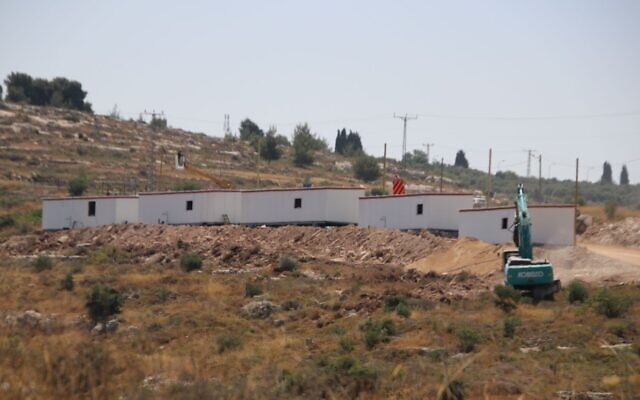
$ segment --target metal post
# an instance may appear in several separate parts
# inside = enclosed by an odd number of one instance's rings
[[[574,218],[574,247],[576,244],[576,234],[575,223],[575,219],[577,216],[578,207],[579,195],[579,158],[576,158],[576,167],[575,188],[575,200],[574,205],[575,209]]]
[[[383,167],[382,184],[382,194],[384,194],[386,189],[386,182],[387,168],[387,164],[386,160],[387,156],[387,145],[388,144],[384,143],[383,163]]]
[[[444,191],[443,190],[443,174],[444,160],[442,157],[441,161],[440,178],[440,192]]]
[[[489,156],[488,177],[488,183],[486,203],[486,207],[489,207],[490,205],[492,195],[492,150],[490,147],[489,152]]]

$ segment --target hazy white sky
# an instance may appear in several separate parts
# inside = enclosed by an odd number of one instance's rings
[[[391,156],[400,158],[403,124],[392,113],[420,114],[417,120],[409,122],[407,147],[411,150],[433,142],[432,155],[451,163],[458,148],[465,149],[472,168],[487,169],[488,147],[494,148],[494,166],[525,174],[527,148],[543,153],[543,175],[573,178],[575,157],[582,159],[581,179],[598,180],[604,160],[613,162],[614,180],[618,180],[621,164],[627,161],[632,183],[640,183],[640,1],[370,1],[171,1],[0,1],[0,77],[14,70],[45,78],[63,76],[81,81],[96,112],[107,113],[116,103],[127,118],[145,109],[164,110],[171,125],[221,137],[224,114],[230,114],[234,131],[242,118],[250,117],[264,128],[276,124],[279,132],[290,136],[295,124],[304,121],[333,144],[338,127],[360,131],[366,151],[380,156],[386,141]]]

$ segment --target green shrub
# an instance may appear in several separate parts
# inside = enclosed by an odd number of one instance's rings
[[[106,285],[97,284],[92,286],[87,293],[85,305],[92,321],[96,322],[105,320],[111,316],[120,312],[123,302],[123,298],[118,291],[113,288]]]
[[[508,313],[516,309],[521,297],[520,291],[511,286],[506,286],[499,284],[494,287],[494,292],[495,296],[494,302],[497,307]]]
[[[366,182],[370,182],[376,180],[380,176],[381,172],[376,158],[365,154],[362,154],[357,158],[353,164],[353,168],[354,176],[358,179],[362,180]]]
[[[0,216],[0,228],[5,228],[14,226],[16,223],[16,221],[14,217],[10,215],[2,215],[4,216]]]
[[[446,384],[446,386],[439,392],[438,396],[438,400],[464,400],[464,382],[459,379],[454,379]]]
[[[593,296],[593,304],[595,309],[598,313],[607,317],[608,318],[617,318],[626,314],[630,307],[632,302],[629,296],[622,294],[617,294],[606,288],[602,288]]]
[[[379,187],[375,187],[371,189],[370,194],[372,196],[381,196],[386,195],[389,193],[384,189]]]
[[[53,265],[53,262],[51,258],[45,255],[39,255],[33,262],[32,264],[36,272],[42,272],[42,271],[51,269]]]
[[[409,318],[411,314],[411,312],[408,304],[406,303],[400,303],[396,308],[396,313],[400,316],[404,317],[405,318]]]
[[[516,330],[521,324],[521,322],[519,318],[515,317],[510,317],[503,320],[503,336],[506,338],[511,338],[515,336]]]
[[[469,327],[463,327],[458,329],[456,333],[459,343],[459,348],[461,352],[467,353],[472,352],[478,344],[482,341],[482,337],[476,329]]]
[[[199,254],[195,253],[186,253],[181,256],[180,261],[180,265],[182,269],[186,272],[190,272],[194,270],[200,269],[202,266],[202,259]]]
[[[164,303],[171,299],[175,297],[175,293],[174,293],[169,289],[165,287],[159,287],[156,292],[157,300],[162,303]]]
[[[244,292],[244,296],[247,297],[254,297],[262,294],[263,290],[260,284],[251,282],[247,282],[245,285]]]
[[[82,171],[68,182],[68,192],[70,196],[82,196],[88,188],[89,184],[89,181],[85,173]]]
[[[69,291],[73,291],[74,287],[74,283],[73,276],[71,273],[67,273],[60,283],[60,288],[63,290]]]
[[[604,207],[604,211],[608,220],[612,220],[615,219],[617,210],[617,203],[614,201],[607,201]]]
[[[343,337],[339,342],[339,347],[341,351],[349,353],[350,352],[354,350],[355,345],[352,339],[347,337]]]
[[[588,290],[586,286],[581,282],[577,280],[572,280],[567,287],[568,293],[568,301],[571,303],[579,302],[583,302],[587,300],[588,296]]]
[[[301,307],[298,301],[294,300],[287,300],[283,302],[281,306],[282,310],[287,311],[295,310]]]
[[[242,343],[240,339],[236,336],[231,334],[224,334],[217,337],[218,353],[223,353],[228,350],[232,350],[241,347]]]
[[[306,388],[306,381],[303,375],[299,372],[292,372],[286,369],[285,368],[282,372],[280,379],[280,383],[282,391],[299,395],[303,394]]]
[[[299,264],[298,260],[292,256],[288,254],[283,254],[280,258],[278,266],[274,267],[274,272],[290,272],[295,270],[298,268]]]
[[[384,301],[384,311],[387,312],[395,311],[397,307],[401,304],[407,305],[405,298],[401,296],[394,295],[392,296],[387,296]]]
[[[367,320],[361,327],[364,332],[364,340],[366,348],[370,350],[374,348],[379,342],[388,342],[390,337],[396,335],[397,329],[393,320],[389,319],[385,319],[380,321]]]

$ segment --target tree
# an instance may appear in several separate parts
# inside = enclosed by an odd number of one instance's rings
[[[622,168],[620,176],[620,182],[619,180],[620,185],[629,185],[629,180],[628,171],[626,165],[623,165]]]
[[[323,150],[327,148],[327,142],[311,134],[309,126],[305,123],[296,126],[294,130],[293,141],[294,155],[293,160],[295,165],[300,166],[311,165],[314,160],[313,152],[319,150]]]
[[[7,88],[7,93],[6,100],[11,102],[22,103],[28,103],[30,93],[32,90],[33,81],[32,77],[27,74],[18,72],[11,72],[4,81]]]
[[[603,172],[601,178],[600,183],[605,184],[611,184],[613,183],[612,174],[612,169],[610,164],[609,164],[606,160],[603,165]]]
[[[151,130],[157,131],[162,130],[167,128],[167,119],[159,116],[157,118],[154,114],[149,124],[149,126],[153,129]]]
[[[1,84],[0,87],[0,103],[3,99],[3,88]]]
[[[85,172],[82,171],[69,181],[68,186],[68,192],[70,196],[82,196],[88,187],[88,179]]]
[[[48,105],[56,107],[72,109],[83,111],[91,112],[91,104],[85,101],[86,93],[79,82],[60,77],[56,78],[51,81],[39,78],[33,79],[30,75],[23,73],[13,72],[4,80],[8,91],[6,100],[11,102],[26,103],[33,105],[43,106]]]
[[[423,165],[428,163],[426,154],[423,150],[415,149],[411,158],[411,162],[415,164]]]
[[[353,165],[354,176],[358,179],[362,180],[366,182],[370,182],[376,180],[380,175],[380,169],[377,161],[374,157],[364,154],[363,154],[357,158]]]
[[[278,147],[277,139],[273,133],[268,133],[262,143],[260,150],[260,157],[268,161],[280,159],[281,155],[281,151]]]
[[[256,136],[260,138],[264,136],[264,133],[257,124],[250,120],[251,119],[246,118],[241,122],[239,130],[240,138],[241,140],[246,141],[252,142]]]
[[[469,166],[465,153],[463,150],[459,150],[456,154],[454,165],[455,166],[464,168],[468,168]]]
[[[346,129],[344,127],[342,130],[338,130],[335,143],[335,152],[339,154],[350,156],[352,155],[361,153],[363,149],[360,136],[358,132],[349,131],[349,134],[346,133]]]
[[[344,149],[346,145],[347,138],[346,129],[343,128],[342,130],[338,129],[335,144],[335,152],[339,154],[344,154]]]

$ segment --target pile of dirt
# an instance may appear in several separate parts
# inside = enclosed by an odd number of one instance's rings
[[[501,271],[501,265],[500,256],[503,245],[493,245],[474,238],[464,238],[457,241],[451,246],[441,248],[424,258],[416,261],[406,266],[409,270],[412,268],[422,272],[455,273],[464,271],[481,275]]]
[[[253,228],[233,225],[221,226],[181,226],[131,224],[53,232],[44,232],[39,235],[15,236],[0,245],[0,253],[13,256],[42,254],[59,255],[82,255],[105,246],[113,246],[129,255],[131,262],[153,263],[174,261],[187,251],[201,254],[206,262],[212,262],[231,267],[242,267],[263,266],[275,263],[283,253],[289,253],[305,261],[321,261],[344,262],[352,264],[380,264],[403,265],[424,257],[436,249],[448,246],[451,240],[435,236],[425,231],[417,233],[408,233],[395,230],[368,228],[359,228],[355,226],[335,227],[313,227],[293,226]]]
[[[582,236],[589,241],[602,244],[611,244],[632,247],[640,247],[640,218],[636,217],[628,217],[620,221],[612,223],[596,224],[591,225]]]
[[[627,282],[640,281],[640,267],[635,265],[597,254],[582,246],[556,247],[536,248],[534,253],[537,258],[548,259],[552,264],[554,269],[555,277],[563,282],[564,286],[572,280],[577,279],[593,283],[622,283]]]

